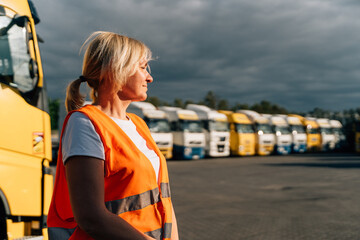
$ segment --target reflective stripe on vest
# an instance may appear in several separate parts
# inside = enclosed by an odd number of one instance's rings
[[[150,232],[146,232],[143,234],[145,234],[158,240],[171,238],[172,223],[165,223],[163,228],[158,229]]]
[[[155,189],[136,195],[117,200],[109,201],[105,203],[106,208],[111,212],[118,215],[125,212],[138,210],[154,204],[160,202],[160,197],[159,190],[160,189],[156,188]],[[161,191],[164,199],[170,197],[170,190],[169,183],[161,183]]]
[[[171,196],[170,188],[169,183],[162,183],[160,184],[162,196],[164,198],[170,198]]]

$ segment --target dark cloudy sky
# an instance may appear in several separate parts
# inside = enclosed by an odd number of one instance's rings
[[[210,90],[221,98],[227,99],[231,104],[235,102],[253,104],[264,99],[294,111],[307,111],[317,107],[332,110],[339,110],[360,107],[360,6],[360,1],[353,0],[189,0],[61,0],[33,0],[41,17],[41,23],[37,25],[38,34],[46,41],[41,46],[45,75],[50,98],[64,98],[66,85],[81,74],[82,55],[78,53],[83,42],[91,32],[99,30],[118,32],[139,39],[148,45],[157,59],[151,63],[152,73],[154,81],[149,91],[149,96],[156,96],[162,100],[172,102],[174,98],[199,101]]]

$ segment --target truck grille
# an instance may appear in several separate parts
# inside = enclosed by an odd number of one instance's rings
[[[159,146],[168,146],[169,144],[169,142],[157,142],[155,143]]]
[[[200,145],[203,143],[200,141],[190,141],[189,144],[194,145]]]

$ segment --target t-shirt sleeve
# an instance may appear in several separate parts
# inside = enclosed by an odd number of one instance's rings
[[[89,118],[83,114],[79,112],[75,112],[70,116],[63,134],[62,141],[62,156],[64,164],[69,157],[74,156],[85,156],[94,157],[103,160],[105,159],[104,149],[103,144],[99,136]]]

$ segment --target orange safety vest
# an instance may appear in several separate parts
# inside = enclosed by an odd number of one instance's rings
[[[171,238],[172,218],[172,207],[171,203],[169,182],[166,161],[152,138],[149,130],[145,122],[140,118],[133,114],[128,114],[140,135],[146,140],[148,147],[156,152],[160,159],[159,183],[157,182],[155,172],[151,163],[146,157],[135,145],[132,141],[113,120],[97,108],[91,105],[87,105],[75,111],[83,113],[89,118],[103,142],[105,155],[105,204],[108,210],[122,218],[132,225],[132,226],[145,234],[157,239],[162,240]],[[54,190],[47,220],[50,240],[55,239],[67,239],[74,240],[93,239],[79,228],[74,218],[70,203],[68,189],[65,174],[65,168],[62,160],[61,139],[60,139],[59,152]],[[74,111],[69,113],[65,120],[61,136],[61,138],[69,117]]]

